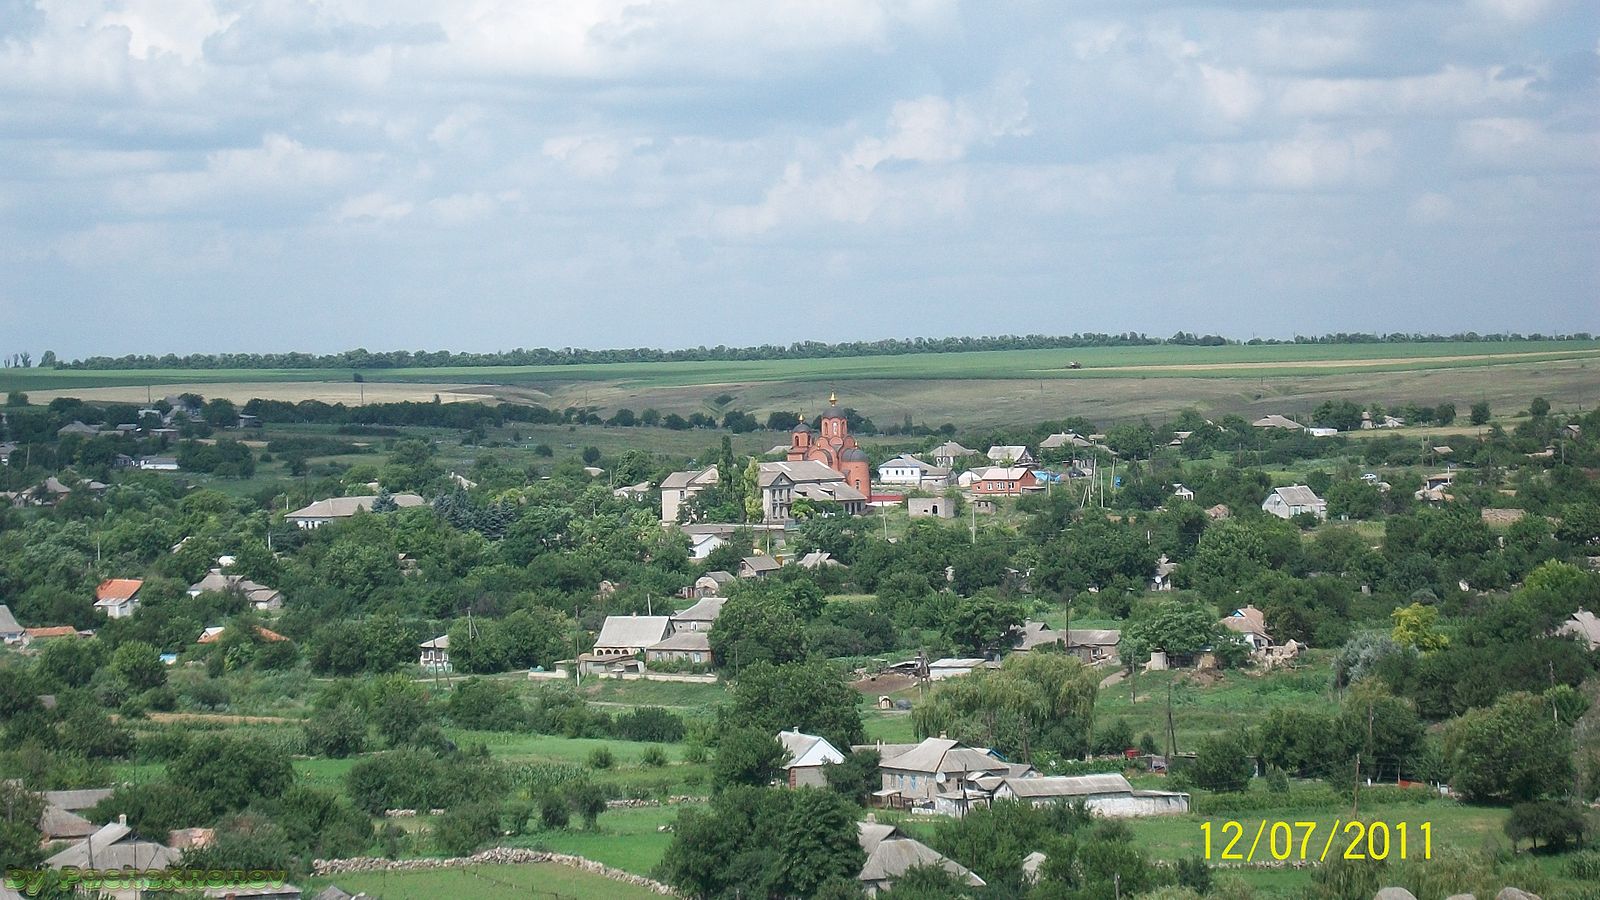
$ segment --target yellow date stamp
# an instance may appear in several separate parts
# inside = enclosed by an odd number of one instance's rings
[[[1331,859],[1384,861],[1428,860],[1432,859],[1432,823],[1335,820],[1331,826],[1319,821],[1264,820],[1252,823],[1231,820],[1201,823],[1205,859],[1229,862],[1262,862],[1269,861],[1325,862]]]

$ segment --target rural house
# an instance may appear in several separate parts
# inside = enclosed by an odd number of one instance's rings
[[[664,662],[687,663],[698,665],[708,665],[713,661],[708,631],[685,631],[674,633],[645,649],[646,662]]]
[[[868,496],[847,482],[844,474],[822,463],[811,460],[760,463],[758,481],[761,493],[764,521],[779,522],[790,519],[794,501],[802,498],[815,502],[831,502],[840,504],[848,515],[858,515],[863,513]]]
[[[1021,466],[1031,466],[1035,464],[1036,460],[1027,447],[1019,445],[996,445],[990,447],[986,454],[987,458],[996,465],[1008,467]]]
[[[1237,609],[1219,621],[1222,626],[1240,635],[1253,651],[1259,651],[1271,646],[1272,641],[1265,624],[1263,612],[1252,605]]]
[[[660,487],[662,512],[661,521],[665,524],[678,522],[682,515],[683,506],[704,488],[717,484],[719,480],[719,473],[716,465],[702,470],[673,472],[663,479]]]
[[[1079,776],[1052,776],[1024,778],[1004,778],[993,790],[993,799],[1014,799],[1037,806],[1055,803],[1083,803],[1091,813],[1110,818],[1187,814],[1190,798],[1188,793],[1135,790],[1122,774],[1095,774]]]
[[[144,582],[139,579],[108,579],[97,585],[95,607],[111,619],[129,618],[138,608],[139,604],[138,594]]]
[[[882,789],[874,795],[881,804],[897,808],[924,807],[946,815],[957,815],[965,811],[969,799],[976,797],[987,798],[989,792],[978,784],[976,779],[1022,777],[1034,771],[1030,765],[1008,763],[990,749],[965,747],[956,741],[943,738],[928,738],[902,752],[891,755],[888,748],[882,749],[883,758],[880,763]]]
[[[781,568],[781,563],[773,557],[762,555],[752,555],[741,560],[738,570],[737,577],[742,578],[763,578]]]
[[[943,497],[923,498],[907,498],[907,512],[909,518],[915,518],[928,517],[946,519],[955,518],[955,504],[952,500]]]
[[[1001,466],[994,466],[977,471],[971,487],[974,494],[986,496],[1019,496],[1023,493],[1042,489],[1032,469],[1022,466],[1005,467]]]
[[[1581,607],[1557,629],[1557,634],[1571,635],[1586,644],[1591,651],[1600,649],[1600,619],[1593,613]]]
[[[591,653],[599,657],[633,656],[660,642],[672,634],[672,622],[669,616],[612,615],[606,617]]]
[[[379,499],[377,495],[325,498],[286,515],[284,520],[304,529],[314,529],[332,522],[349,518],[360,512],[370,511],[373,505]],[[425,505],[426,501],[418,495],[410,492],[390,495],[397,508],[411,508]]]
[[[0,641],[7,645],[22,643],[25,636],[25,631],[17,621],[7,605],[0,604]]]
[[[794,729],[778,733],[778,740],[789,756],[783,767],[785,775],[785,784],[789,787],[828,787],[824,771],[825,766],[844,762],[844,755],[823,737],[803,733]]]
[[[1308,487],[1303,485],[1293,485],[1274,489],[1262,504],[1262,510],[1283,519],[1289,519],[1302,514],[1309,513],[1324,521],[1327,517],[1327,503]]]
[[[725,588],[735,580],[735,576],[731,573],[721,570],[714,570],[701,575],[693,584],[689,590],[690,595],[695,598],[703,598],[720,597]]]
[[[693,632],[709,632],[727,600],[722,597],[703,597],[703,598],[688,608],[671,616],[674,633]],[[733,577],[724,572],[714,573],[724,576],[730,581]]]
[[[878,468],[878,481],[885,484],[897,484],[935,488],[947,486],[950,482],[951,472],[950,467],[931,465],[907,454],[902,454],[881,464]]]
[[[985,881],[969,870],[902,832],[895,826],[874,822],[870,819],[858,823],[858,841],[867,858],[857,879],[867,897],[876,897],[879,892],[891,889],[896,881],[914,868],[938,866],[956,877],[961,882],[972,887],[984,887]]]
[[[933,448],[928,454],[936,466],[952,468],[962,459],[975,453],[972,449],[967,448],[954,441],[948,441]]]
[[[1252,426],[1258,428],[1274,428],[1297,431],[1303,431],[1306,427],[1293,420],[1278,414],[1271,414],[1251,422]]]
[[[234,593],[242,595],[254,610],[261,612],[273,611],[281,608],[283,601],[281,593],[276,590],[254,582],[239,575],[223,574],[219,568],[213,568],[202,580],[189,587],[188,592],[189,597],[197,597],[203,593]]]

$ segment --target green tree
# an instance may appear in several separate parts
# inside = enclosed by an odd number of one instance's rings
[[[272,799],[282,796],[294,779],[288,756],[269,744],[241,739],[208,736],[192,739],[182,753],[166,765],[168,782],[185,786],[197,794],[201,802],[215,814],[241,809],[259,799]]]
[[[469,856],[498,836],[500,824],[501,810],[498,804],[486,801],[462,804],[448,809],[439,819],[434,828],[434,838],[440,849],[448,856],[457,857]]]
[[[1472,425],[1477,426],[1481,426],[1487,424],[1491,417],[1491,409],[1487,399],[1471,404],[1469,419]]]
[[[833,668],[822,661],[776,665],[763,662],[744,667],[732,689],[732,702],[726,717],[727,724],[757,728],[769,734],[789,729],[820,735],[839,747],[860,743],[865,739],[859,708],[861,695],[847,684]]]
[[[860,845],[856,820],[858,808],[853,803],[830,791],[802,788],[796,792],[784,821],[779,847],[788,895],[803,897],[816,896],[820,887],[831,880],[854,880],[865,862],[865,853]]]
[[[1446,728],[1445,752],[1453,787],[1469,799],[1518,802],[1539,799],[1565,790],[1572,780],[1571,741],[1569,729],[1557,723],[1538,697],[1520,692],[1503,696],[1490,707],[1469,710]]]
[[[771,732],[756,728],[738,728],[722,734],[712,766],[713,786],[719,790],[738,785],[760,787],[765,786],[777,778],[789,756]]]
[[[1025,611],[1018,601],[983,594],[960,600],[947,627],[947,635],[957,648],[980,655],[1004,647],[1009,647],[1014,630],[1021,625],[1025,617]]]
[[[422,725],[433,720],[434,715],[426,688],[404,676],[393,675],[378,680],[371,685],[367,706],[372,723],[390,747],[396,747],[409,743]]]
[[[805,655],[803,628],[799,618],[779,602],[761,595],[742,595],[730,598],[724,605],[708,636],[714,659],[718,666],[736,674],[745,667],[760,662],[779,664],[803,659]]]
[[[167,676],[166,666],[160,660],[159,652],[153,645],[140,641],[129,641],[119,646],[112,656],[110,669],[133,691],[140,692],[166,684]]]
[[[1185,770],[1185,775],[1199,787],[1216,792],[1239,792],[1247,788],[1255,767],[1245,736],[1237,732],[1226,732],[1203,739],[1199,746],[1194,763]]]
[[[1442,649],[1448,645],[1448,638],[1437,632],[1435,627],[1439,611],[1434,607],[1413,603],[1407,607],[1395,610],[1390,614],[1394,624],[1392,638],[1397,645],[1415,648],[1420,652],[1427,653]]]
[[[1515,804],[1503,827],[1506,835],[1512,840],[1514,849],[1522,840],[1530,840],[1536,849],[1542,841],[1547,849],[1564,849],[1569,843],[1582,841],[1588,828],[1587,818],[1582,807],[1569,802],[1551,801],[1534,801]]]
[[[5,860],[5,865],[25,868],[38,865],[44,857],[38,825],[44,808],[41,796],[28,790],[19,782],[0,779],[0,859]]]

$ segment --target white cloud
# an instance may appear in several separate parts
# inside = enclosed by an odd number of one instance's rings
[[[310,148],[282,134],[267,134],[259,147],[216,151],[207,155],[201,168],[152,174],[120,184],[115,192],[119,203],[133,214],[150,215],[200,209],[215,211],[220,203],[243,202],[270,207],[314,197],[354,175],[356,162],[341,152]]]
[[[341,203],[335,213],[335,219],[342,222],[366,220],[377,222],[385,222],[404,218],[412,212],[414,206],[411,202],[393,197],[380,191],[352,197]]]

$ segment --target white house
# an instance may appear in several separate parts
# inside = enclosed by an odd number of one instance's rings
[[[885,462],[878,467],[878,482],[886,484],[900,484],[916,486],[939,487],[946,486],[950,483],[951,473],[950,467],[946,466],[931,465],[909,454],[902,454]]]
[[[823,737],[801,733],[796,729],[781,732],[776,736],[790,757],[784,765],[786,787],[826,787],[827,783],[823,767],[844,762],[844,755]]]
[[[136,463],[136,467],[141,470],[154,471],[179,471],[179,465],[176,457],[156,456],[140,457]]]
[[[1174,498],[1178,500],[1187,501],[1195,501],[1195,496],[1194,492],[1182,484],[1172,484]]]
[[[115,619],[128,617],[137,611],[140,602],[138,595],[143,583],[141,579],[108,579],[97,585],[95,607],[109,618]]]
[[[1287,519],[1305,513],[1311,513],[1324,521],[1327,517],[1327,505],[1325,500],[1317,496],[1309,487],[1302,485],[1275,488],[1262,504],[1263,510],[1280,518]]]
[[[691,543],[690,554],[692,560],[704,560],[715,550],[726,543],[725,539],[717,534],[693,534],[689,535]]]

